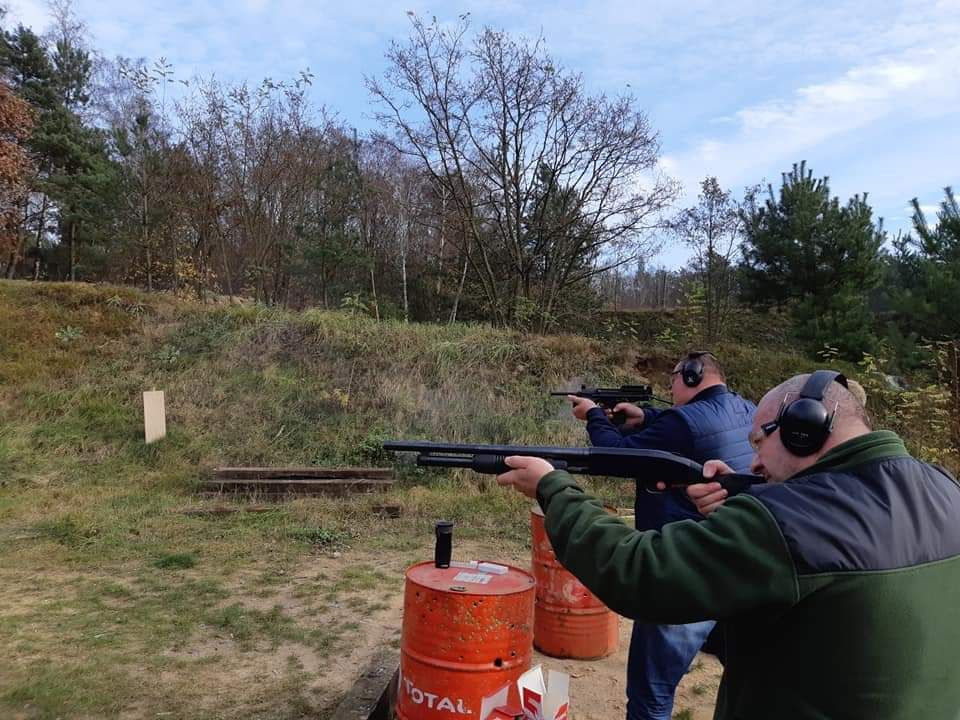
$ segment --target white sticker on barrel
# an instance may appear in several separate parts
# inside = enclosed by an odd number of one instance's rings
[[[485,584],[489,583],[489,582],[493,576],[488,574],[479,572],[475,573],[467,572],[459,572],[452,580],[466,583]]]

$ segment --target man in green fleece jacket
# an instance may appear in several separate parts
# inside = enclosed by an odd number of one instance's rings
[[[619,614],[647,622],[686,623],[715,617],[725,622],[725,670],[714,716],[721,720],[862,719],[901,720],[960,719],[960,486],[947,472],[911,458],[895,433],[871,431],[869,419],[838,374],[820,370],[812,376],[797,376],[769,392],[759,404],[750,438],[756,453],[751,468],[768,482],[728,499],[703,522],[683,521],[666,525],[662,531],[637,532],[606,513],[601,503],[585,494],[568,474],[537,458],[507,458],[512,470],[497,479],[538,500],[545,511],[546,527],[558,559],[605,603]],[[719,462],[704,468],[708,479],[725,470]]]

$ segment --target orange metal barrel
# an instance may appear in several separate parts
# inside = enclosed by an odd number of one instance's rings
[[[593,659],[607,656],[617,650],[619,637],[619,618],[558,562],[545,529],[543,511],[535,504],[531,512],[532,550],[533,573],[536,579],[536,589],[534,627],[534,643],[537,649],[549,656],[560,658]]]
[[[510,684],[510,703],[519,704],[515,680],[530,667],[532,658],[534,578],[526,571],[511,567],[506,574],[494,575],[463,568],[436,568],[431,561],[411,566],[406,574],[401,646],[400,676],[396,712],[401,720],[479,719],[482,700]]]

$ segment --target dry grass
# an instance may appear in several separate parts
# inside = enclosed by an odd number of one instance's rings
[[[475,478],[400,466],[401,484],[385,496],[301,499],[279,504],[273,512],[208,517],[184,515],[183,507],[243,500],[195,498],[194,483],[216,464],[392,464],[378,446],[386,436],[525,442],[579,442],[582,431],[543,390],[562,385],[599,361],[608,371],[596,380],[626,381],[629,366],[616,363],[617,349],[581,339],[527,338],[481,326],[406,326],[335,313],[290,314],[254,306],[210,308],[121,288],[0,282],[0,467],[4,483],[0,493],[0,641],[9,651],[0,673],[0,715],[35,717],[153,717],[157,712],[190,717],[294,717],[321,712],[335,702],[370,643],[397,641],[374,633],[368,623],[382,614],[394,630],[402,569],[425,556],[437,517],[456,519],[458,542],[488,543],[488,558],[525,552],[527,502]],[[147,448],[141,441],[140,392],[157,387],[167,392],[169,436]],[[387,521],[370,512],[381,501],[403,505],[403,518]],[[326,659],[333,653],[354,658],[332,675]],[[627,497],[619,486],[606,484],[607,496]]]
[[[636,347],[629,338],[610,342],[576,336],[530,336],[480,325],[409,325],[332,312],[289,313],[252,305],[211,307],[115,287],[0,282],[0,647],[0,718],[104,717],[283,718],[321,715],[333,705],[370,648],[394,641],[403,567],[429,555],[434,519],[455,519],[457,541],[493,558],[526,562],[528,503],[476,476],[396,465],[401,482],[386,495],[342,499],[311,498],[279,503],[273,511],[208,517],[182,514],[182,508],[244,501],[196,498],[195,483],[217,464],[392,465],[379,446],[386,437],[531,444],[581,444],[584,435],[561,401],[546,394],[582,381],[609,384],[635,382]],[[734,384],[753,396],[807,363],[794,353],[731,345],[720,348]],[[143,445],[140,394],[145,388],[166,390],[169,435],[150,447]],[[588,484],[609,503],[632,504],[630,484],[599,481]],[[677,349],[644,346],[654,382]],[[403,517],[389,521],[370,512],[374,503],[401,504]]]

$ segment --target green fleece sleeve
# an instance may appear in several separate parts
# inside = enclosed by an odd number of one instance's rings
[[[688,520],[667,524],[662,531],[636,531],[606,512],[600,502],[586,495],[566,472],[555,471],[545,476],[538,485],[538,497],[545,512],[546,528],[558,560],[611,609],[624,616],[646,622],[683,623],[713,619],[727,619],[749,612],[779,612],[797,603],[799,595],[797,576],[782,533],[767,509],[754,497],[747,495],[736,496],[702,522]]]

